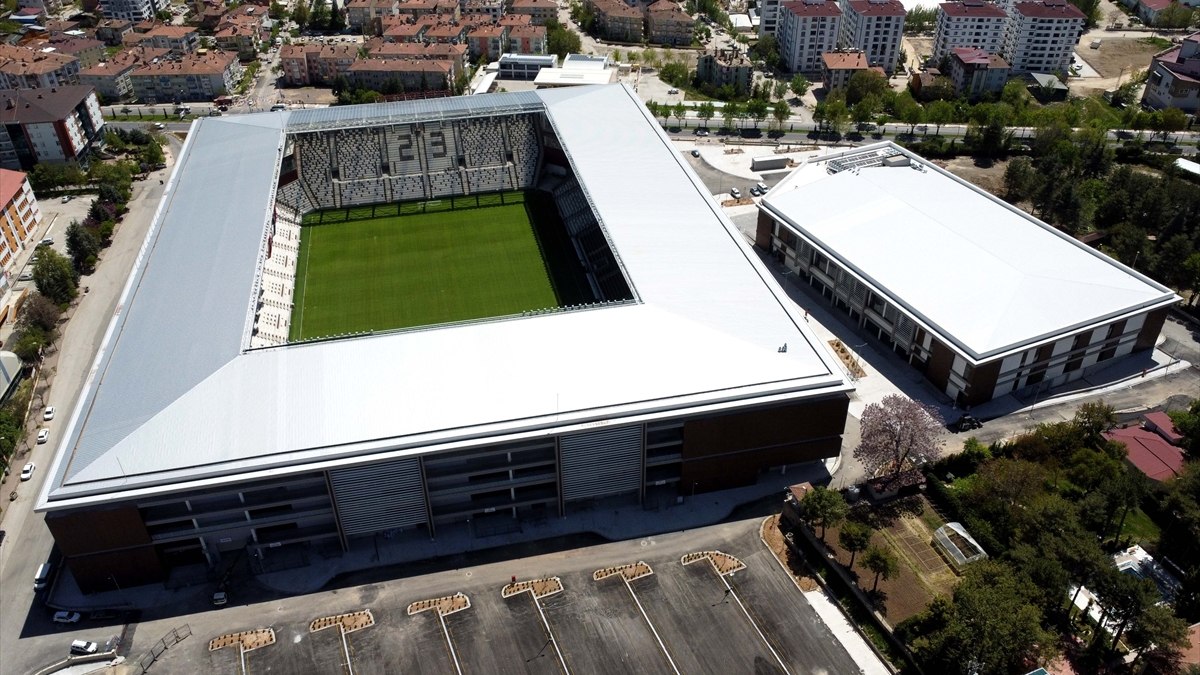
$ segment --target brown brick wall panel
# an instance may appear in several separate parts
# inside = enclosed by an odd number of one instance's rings
[[[821,459],[837,455],[841,449],[841,437],[828,438],[735,454],[684,461],[681,467],[680,493],[686,495],[751,485],[755,484],[762,470],[771,467]]]
[[[765,212],[760,210],[758,214],[755,245],[765,251],[769,251],[770,243],[775,220]]]
[[[100,510],[80,511],[46,515],[46,522],[63,554],[69,557],[89,554],[150,544],[151,538],[137,509],[131,506]]]
[[[1147,314],[1145,321],[1134,345],[1134,351],[1138,351],[1152,348],[1155,344],[1167,316],[1169,309],[1164,307]]]
[[[151,545],[122,551],[109,552],[66,559],[65,563],[81,590],[85,593],[104,592],[130,588],[141,585],[160,582],[165,579],[165,574],[155,550]]]
[[[684,446],[681,457],[685,460],[735,453],[746,450],[781,446],[839,435],[843,432],[849,398],[843,395],[826,399],[788,404],[725,415],[706,417],[686,421],[684,427]]]
[[[986,362],[973,369],[969,390],[964,402],[968,405],[976,405],[990,400],[995,389],[1003,359],[997,359],[990,362]]]
[[[934,337],[931,341],[931,354],[925,372],[927,378],[940,390],[944,391],[952,368],[955,355],[953,351]]]

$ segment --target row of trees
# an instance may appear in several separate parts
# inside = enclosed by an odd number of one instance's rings
[[[838,544],[851,555],[847,566],[852,572],[858,552],[865,552],[861,562],[862,566],[874,574],[871,592],[877,591],[879,580],[893,578],[899,572],[899,560],[895,553],[887,546],[875,546],[871,544],[875,529],[863,519],[866,514],[865,510],[857,510],[853,514],[841,493],[824,487],[816,487],[806,495],[799,505],[799,514],[809,525],[820,528],[819,537],[824,544],[827,527],[839,527]]]
[[[297,0],[290,14],[291,20],[296,23],[300,30],[308,30],[334,33],[339,32],[346,28],[344,14],[336,2],[331,4],[326,0]]]
[[[762,99],[756,98],[749,101],[743,105],[736,102],[725,102],[719,110],[713,102],[703,102],[690,107],[681,102],[672,105],[662,104],[651,101],[646,104],[651,113],[657,117],[662,117],[666,123],[674,116],[682,126],[689,112],[694,112],[705,127],[719,115],[726,128],[733,128],[735,121],[746,120],[754,121],[755,129],[770,116],[773,120],[775,125],[780,128],[791,117],[791,108],[785,100],[779,100],[771,104]]]

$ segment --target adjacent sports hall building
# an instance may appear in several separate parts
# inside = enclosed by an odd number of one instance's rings
[[[1178,299],[1171,290],[1094,250],[982,190],[889,142],[812,158],[773,188],[761,202],[756,241],[823,297],[920,369],[933,384],[961,404],[974,405],[1011,392],[1039,390],[1078,379],[1122,356],[1154,347],[1169,307]]]
[[[71,413],[38,506],[81,589],[92,591],[165,579],[175,567],[223,565],[243,554],[257,566],[277,554],[318,548],[325,554],[371,545],[374,536],[433,538],[450,531],[480,533],[523,519],[564,518],[601,504],[659,503],[683,495],[753,484],[764,470],[838,454],[851,385],[763,265],[635,96],[624,86],[602,86],[200,119],[194,123],[76,409]],[[479,320],[295,341],[289,335],[304,214],[321,209],[465,199],[509,189],[549,196],[557,225],[590,289],[588,302]],[[471,222],[458,237],[462,246],[482,246],[488,222]]]

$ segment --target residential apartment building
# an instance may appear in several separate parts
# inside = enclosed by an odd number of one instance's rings
[[[385,90],[390,86],[398,86],[402,92],[431,91],[448,91],[455,75],[452,64],[446,61],[410,59],[378,60],[372,59],[360,59],[349,65],[348,78],[359,87],[379,91]]]
[[[939,64],[956,48],[973,48],[996,54],[1003,50],[1009,16],[1000,5],[984,0],[957,0],[940,4],[937,11],[937,26],[932,57],[934,64]]]
[[[78,59],[70,55],[39,51],[25,47],[15,46],[0,43],[0,89],[49,88],[77,84],[80,67]]]
[[[1068,70],[1074,49],[1085,29],[1086,15],[1067,0],[1042,0],[1013,2],[1004,7],[1011,18],[1001,54],[1009,63],[1014,72],[1064,73]]]
[[[486,24],[474,27],[468,30],[466,40],[469,49],[470,57],[472,61],[482,58],[489,62],[499,58],[508,48],[508,28],[494,24]]]
[[[317,62],[322,46],[317,44],[288,44],[280,47],[280,63],[282,79],[285,86],[297,87],[310,85],[317,80],[318,75]]]
[[[235,53],[217,50],[212,50],[205,53],[191,54],[172,61],[162,61],[145,65],[135,70],[130,76],[135,95],[140,101],[159,103],[178,101],[203,102],[231,93],[242,76],[243,69]]]
[[[143,21],[153,19],[160,6],[156,0],[100,0],[100,9],[105,18],[112,19],[136,21]]]
[[[697,60],[697,78],[718,88],[728,85],[741,95],[750,91],[753,80],[753,64],[746,56],[736,49],[716,50],[701,54]]]
[[[849,52],[827,52],[821,55],[822,62],[821,77],[826,92],[845,87],[851,77],[858,71],[866,70],[870,68],[865,54],[859,51]]]
[[[557,3],[553,0],[513,0],[510,12],[514,14],[526,15],[529,16],[533,25],[544,25],[547,19],[557,19]]]
[[[759,21],[758,34],[760,38],[767,35],[777,35],[781,0],[758,0],[758,7]]]
[[[72,85],[41,89],[0,89],[0,167],[18,170],[30,170],[37,162],[62,163],[74,161],[86,164],[88,153],[94,145],[102,141],[104,122],[95,92],[91,86]]]
[[[61,35],[57,35],[52,37],[48,43],[44,43],[37,48],[41,50],[53,50],[53,53],[75,57],[81,70],[96,65],[106,56],[105,44],[101,41],[84,37],[76,37]]]
[[[1185,37],[1181,43],[1155,55],[1151,62],[1142,101],[1155,109],[1174,107],[1194,115],[1200,114],[1200,31]]]
[[[80,84],[94,87],[99,97],[105,102],[113,102],[132,98],[134,93],[130,76],[133,71],[145,64],[153,63],[157,59],[164,59],[169,55],[169,50],[150,47],[137,46],[124,49],[107,60],[81,71],[79,76]]]
[[[399,12],[399,5],[398,0],[348,0],[345,4],[345,18],[347,27],[357,32],[368,32],[372,34],[378,34],[378,27],[383,17],[397,16]]]
[[[602,38],[613,41],[632,43],[641,43],[644,38],[644,19],[643,12],[630,6],[619,0],[585,0],[592,10],[595,17],[597,29]]]
[[[822,70],[821,54],[835,50],[840,35],[842,12],[836,0],[797,0],[783,3],[780,7],[777,37],[781,59],[790,71],[816,74]]]
[[[695,19],[681,9],[679,5],[671,0],[658,0],[646,8],[646,30],[649,43],[674,46],[686,46],[691,44],[695,28]]]
[[[841,0],[843,15],[839,44],[844,49],[857,49],[864,53],[870,65],[880,67],[888,74],[894,71],[899,57],[906,12],[900,0]]]
[[[8,277],[13,270],[13,264],[16,256],[34,236],[42,221],[42,214],[26,174],[22,172],[0,168],[0,269],[3,273],[6,285],[11,283]]]
[[[123,44],[123,38],[128,34],[133,33],[133,22],[126,20],[105,19],[97,23],[95,37],[109,46],[119,46]]]
[[[956,93],[973,100],[992,94],[999,94],[1007,83],[1011,70],[1008,63],[999,56],[980,49],[964,48],[956,48],[951,50],[948,62],[948,76],[954,85]]]
[[[135,31],[124,36],[124,44],[131,46],[139,45],[168,50],[177,55],[183,55],[195,52],[199,45],[200,36],[197,29],[187,26],[155,25],[148,30],[141,32]]]
[[[492,21],[498,21],[505,16],[504,11],[505,9],[504,0],[467,0],[464,7],[466,13],[470,14],[485,15],[489,17]]]
[[[533,55],[547,54],[547,32],[544,26],[528,25],[530,26],[517,26],[510,28],[508,38],[509,52],[518,54]]]
[[[366,48],[369,59],[415,59],[424,60],[447,61],[452,63],[455,74],[465,70],[468,63],[468,50],[466,45],[454,44],[391,43],[376,38],[366,42],[362,47]]]

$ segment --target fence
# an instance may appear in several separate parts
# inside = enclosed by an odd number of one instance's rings
[[[145,673],[167,649],[191,635],[190,625],[184,624],[183,626],[174,628],[157,641],[149,650],[130,662],[140,667],[140,673]]]

